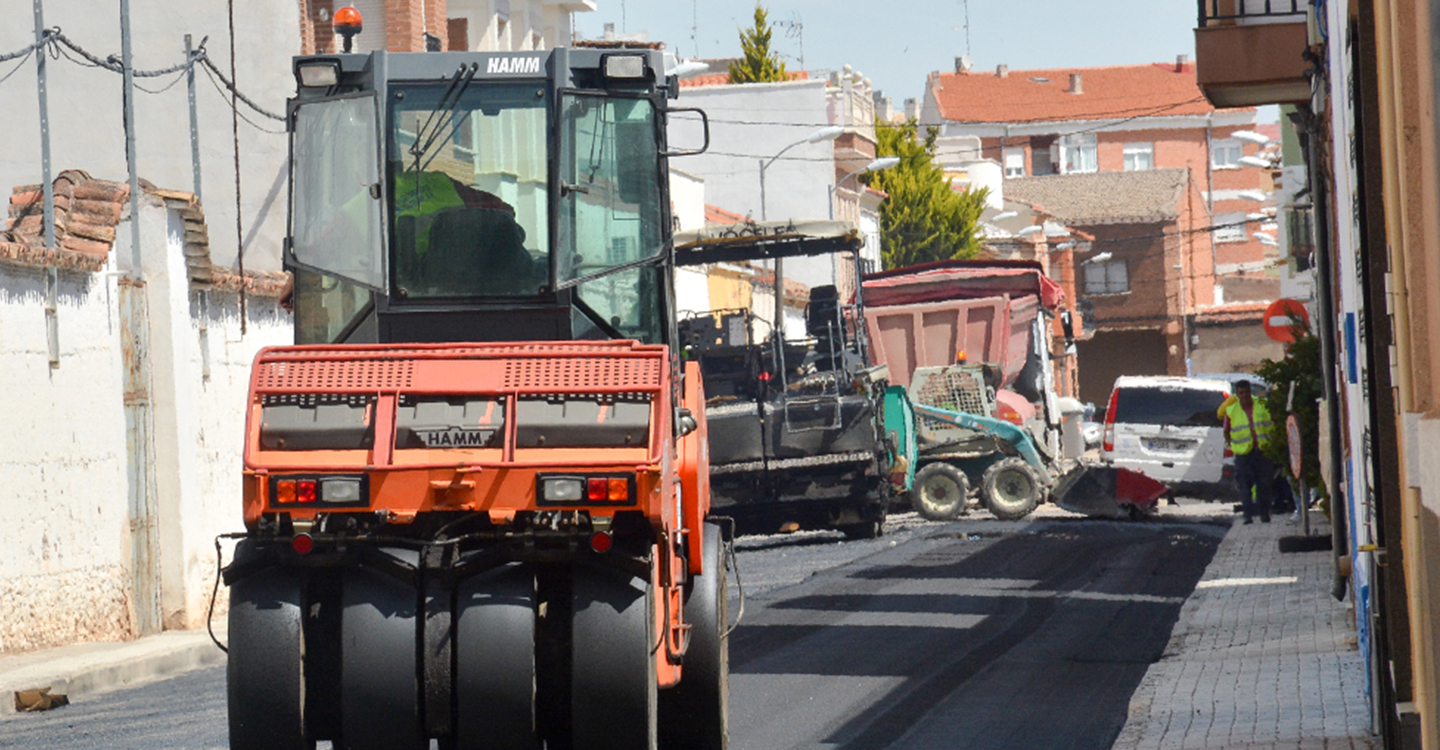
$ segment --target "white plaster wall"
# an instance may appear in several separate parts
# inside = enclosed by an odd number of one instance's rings
[[[247,296],[247,332],[239,331],[239,294],[208,292],[208,305],[200,305],[200,291],[190,289],[183,252],[184,228],[179,213],[159,206],[142,209],[142,239],[151,323],[151,366],[159,529],[162,620],[166,628],[203,627],[215,574],[215,535],[242,530],[241,485],[241,455],[249,369],[255,354],[261,347],[293,343],[291,320],[272,298]],[[117,252],[129,254],[128,223],[121,223]],[[205,374],[206,344],[208,340],[209,378]]]
[[[711,145],[705,154],[675,159],[674,167],[705,179],[705,202],[758,220],[764,215],[771,221],[787,219],[823,219],[829,215],[829,190],[835,177],[833,142],[803,143],[804,139],[827,124],[828,118],[824,79],[776,83],[712,86],[683,89],[676,106],[703,108],[710,118]],[[832,268],[828,258],[786,260],[785,275],[810,286],[832,283]],[[703,140],[699,119],[682,113],[670,117],[669,138],[675,148],[697,147]],[[761,211],[759,165],[800,140],[765,170],[766,211]]]
[[[126,639],[137,635],[130,606],[130,544],[128,532],[127,441],[117,278],[113,273],[62,273],[58,307],[60,365],[49,366],[44,313],[44,271],[0,264],[0,389],[12,397],[6,408],[7,428],[0,437],[0,510],[10,521],[0,529],[0,653],[85,641]],[[238,294],[212,292],[207,307],[189,284],[183,257],[183,227],[176,212],[151,204],[141,212],[151,377],[150,387],[158,547],[154,556],[161,592],[162,622],[166,628],[202,627],[215,574],[214,536],[242,528],[241,455],[248,376],[253,357],[261,347],[292,342],[291,320],[271,298],[248,296],[246,333],[241,334]],[[114,257],[130,257],[128,220],[120,225]],[[209,377],[205,377],[205,339],[208,343]],[[223,586],[218,614],[226,610]]]
[[[676,222],[675,231],[680,232],[692,231],[703,229],[705,222],[705,182],[704,178],[677,170],[672,168],[669,173],[669,182],[671,194],[672,213]]]
[[[709,298],[708,277],[704,266],[677,268],[675,283],[679,316],[683,317],[695,313],[703,312],[711,309]]]
[[[52,164],[55,171],[75,167],[103,179],[127,181],[122,112],[122,75],[106,70],[80,66],[63,58],[47,60]],[[240,121],[242,231],[247,269],[279,270],[285,218],[287,140],[281,123],[260,117],[242,105],[242,113],[256,124]],[[296,0],[250,0],[236,4],[236,52],[239,90],[273,113],[284,114],[285,99],[295,91],[289,58],[300,50],[299,9]],[[184,34],[190,33],[196,46],[208,36],[207,49],[219,69],[229,71],[227,8],[225,0],[132,0],[131,7],[135,68],[142,70],[165,68],[184,61]],[[203,188],[214,263],[233,268],[237,256],[235,182],[231,108],[206,75],[196,72]],[[137,165],[140,176],[158,185],[191,191],[193,187],[186,84],[183,80],[162,93],[136,92]],[[41,182],[40,137],[34,62],[0,85],[0,100],[6,101],[6,147],[0,153],[0,195],[8,195],[14,186]],[[102,58],[122,51],[117,4],[58,0],[44,0],[46,26],[60,26],[68,37]],[[0,51],[10,52],[34,42],[32,0],[0,0],[0,17],[11,21],[0,25]],[[145,88],[158,91],[171,83],[176,76],[138,80]]]
[[[132,633],[127,594],[127,529],[125,427],[120,371],[120,333],[114,277],[101,274],[61,273],[58,300],[60,364],[53,369],[49,363],[44,312],[44,273],[38,269],[0,264],[0,392],[6,393],[6,427],[0,434],[0,515],[7,519],[0,532],[0,654],[75,641],[123,639]]]

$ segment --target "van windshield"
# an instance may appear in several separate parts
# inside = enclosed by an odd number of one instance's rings
[[[1217,416],[1216,411],[1225,398],[1225,393],[1218,391],[1179,387],[1151,386],[1147,387],[1126,387],[1119,390],[1116,402],[1114,421],[1118,423],[1183,426],[1220,427],[1223,423]]]

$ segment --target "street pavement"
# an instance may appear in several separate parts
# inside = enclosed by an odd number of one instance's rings
[[[1279,554],[1276,539],[1301,532],[1287,517],[1277,517],[1275,523],[1230,527],[1193,593],[1186,599],[1163,655],[1148,667],[1129,701],[1128,717],[1113,746],[1118,749],[1183,748],[1293,748],[1297,750],[1380,747],[1369,733],[1363,662],[1356,648],[1352,614],[1346,605],[1329,598],[1331,561],[1327,552]],[[92,701],[98,710],[109,700],[103,693],[165,679],[206,664],[223,664],[224,657],[202,632],[168,633],[123,644],[88,644],[0,658],[0,748],[15,747],[21,737],[37,737],[23,726],[39,720],[56,727],[52,718],[12,715],[14,690],[50,686],[69,695],[76,705],[51,712],[63,727]],[[742,541],[747,591],[758,597],[796,585],[819,570],[843,566],[942,528],[906,514],[894,517],[885,537],[866,544],[840,543],[816,534],[808,572],[785,566],[750,564],[768,556],[794,556],[808,542],[793,535],[787,545],[772,537]],[[1161,507],[1162,521],[1215,522],[1230,518],[1228,506],[1182,501],[1182,505]],[[945,529],[979,541],[996,533],[1014,532],[1019,524],[992,520],[978,511]],[[1037,511],[1036,520],[1071,517],[1052,505]],[[208,683],[224,676],[213,668],[198,673]],[[765,571],[787,571],[770,581]]]

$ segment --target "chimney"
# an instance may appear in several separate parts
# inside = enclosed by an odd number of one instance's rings
[[[904,103],[905,116],[907,120],[912,119],[918,121],[920,113],[920,104],[918,99],[914,98],[905,98]]]
[[[1076,95],[1083,94],[1082,79],[1082,75],[1079,73],[1071,73],[1069,77],[1070,83],[1067,93],[1076,94]]]
[[[615,24],[612,22],[608,22],[603,25],[603,39],[607,41],[613,41],[615,38]]]
[[[1184,72],[1190,58],[1185,53],[1177,56],[1175,68],[1175,72],[1179,73]]]
[[[996,76],[1000,78],[1004,78],[1008,77],[1008,64],[998,64],[996,70]]]
[[[967,56],[958,56],[954,58],[954,69],[956,74],[967,73],[972,69],[971,59]]]

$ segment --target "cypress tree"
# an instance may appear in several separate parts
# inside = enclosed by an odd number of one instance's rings
[[[731,83],[753,83],[774,82],[787,80],[785,65],[779,59],[778,54],[770,49],[772,31],[767,20],[767,11],[757,2],[754,15],[754,29],[740,29],[740,40],[744,56],[742,60],[729,63],[729,78]]]
[[[917,123],[911,120],[900,126],[877,121],[877,156],[898,156],[901,160],[898,166],[862,176],[868,184],[889,194],[880,209],[883,266],[887,270],[931,261],[972,258],[980,252],[980,243],[975,234],[975,226],[985,206],[986,189],[957,192],[951,188],[950,181],[933,159],[937,132],[930,128],[923,140],[919,137]]]

